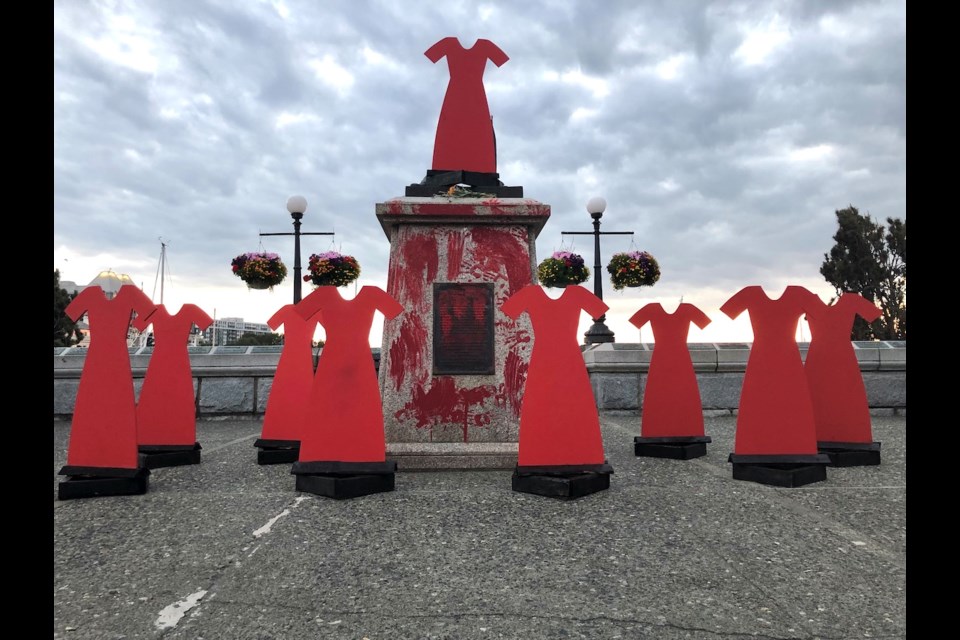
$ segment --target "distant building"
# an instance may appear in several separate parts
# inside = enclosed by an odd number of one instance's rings
[[[242,318],[234,317],[218,318],[203,332],[203,340],[215,346],[221,346],[234,341],[246,333],[261,334],[270,334],[274,331],[266,324],[261,323],[245,322]]]

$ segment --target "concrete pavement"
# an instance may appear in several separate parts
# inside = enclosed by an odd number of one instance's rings
[[[684,461],[634,457],[632,439],[640,433],[638,415],[601,415],[607,457],[615,470],[609,490],[568,502],[511,491],[510,470],[397,472],[396,491],[340,501],[295,492],[289,465],[257,466],[254,444],[262,423],[253,419],[203,420],[198,425],[202,464],[153,470],[146,495],[56,501],[58,470],[64,464],[70,423],[54,420],[54,638],[283,639],[287,638],[416,639],[661,638],[665,639],[810,638],[906,638],[906,416],[874,416],[874,437],[883,443],[880,467],[829,468],[827,481],[790,489],[734,480],[727,456],[732,451],[735,416],[707,417],[706,433],[714,438],[705,457]]]

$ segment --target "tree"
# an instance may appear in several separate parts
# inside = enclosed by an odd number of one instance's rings
[[[76,296],[76,294],[71,294],[61,287],[59,269],[54,269],[54,316],[53,329],[54,347],[65,347],[73,345],[83,339],[83,334],[76,325],[66,314],[65,309]]]
[[[282,335],[275,333],[244,333],[235,340],[227,344],[232,345],[282,345]]]
[[[857,293],[878,306],[882,316],[872,323],[856,318],[851,335],[851,340],[906,340],[906,222],[896,218],[886,218],[887,227],[875,222],[868,214],[862,214],[852,205],[845,209],[837,210],[838,231],[833,237],[835,244],[825,258],[819,271],[835,289],[838,296],[845,292]]]

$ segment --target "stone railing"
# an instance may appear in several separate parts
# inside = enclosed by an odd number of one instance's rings
[[[262,417],[282,347],[277,346],[190,347],[190,357],[199,416],[210,418],[225,416]],[[612,343],[585,347],[584,356],[599,410],[638,412],[642,409],[643,389],[654,345],[645,343]],[[689,347],[700,389],[704,411],[734,411],[737,407],[750,347],[750,343],[691,343]],[[901,413],[906,410],[906,342],[855,342],[854,346],[863,376],[871,409]],[[72,414],[86,351],[81,348],[54,348],[54,417],[68,419]],[[153,347],[130,349],[135,391],[139,393]],[[379,349],[372,349],[374,364],[379,364]],[[801,353],[806,354],[806,344],[801,344]]]

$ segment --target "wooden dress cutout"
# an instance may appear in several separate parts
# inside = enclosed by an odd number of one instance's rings
[[[805,369],[812,400],[818,442],[869,443],[873,441],[869,405],[861,371],[851,340],[852,327],[857,314],[870,323],[880,317],[881,310],[858,293],[844,292],[834,305],[827,305],[818,298],[807,310],[807,319],[812,334],[805,363]]]
[[[581,286],[568,286],[558,300],[550,298],[538,284],[524,287],[505,301],[500,309],[514,320],[524,311],[530,316],[534,338],[520,412],[518,466],[584,465],[605,464],[605,458],[597,408],[577,336],[580,314],[585,310],[593,319],[602,316],[609,308],[604,302]]]
[[[187,344],[191,328],[195,323],[202,331],[210,326],[214,320],[195,304],[183,304],[176,315],[171,315],[161,303],[149,317],[138,316],[134,322],[135,328],[142,332],[152,323],[155,343],[136,407],[137,419],[137,441],[139,445],[181,445],[191,448],[196,442],[196,403],[192,372]]]
[[[379,311],[389,320],[403,312],[403,307],[378,286],[365,285],[352,300],[343,299],[335,286],[320,286],[296,305],[297,312],[308,321],[316,312],[322,312],[321,324],[325,327],[326,341],[314,378],[300,445],[299,462],[384,462],[386,451],[382,405],[378,380],[369,342],[369,334],[375,311]]]
[[[297,311],[295,305],[289,304],[280,308],[266,323],[275,331],[282,325],[284,329],[283,347],[272,383],[267,402],[261,436],[263,440],[301,441],[304,421],[309,404],[314,375],[313,358],[313,337],[321,315],[319,311],[311,319],[305,320]]]
[[[439,118],[435,141],[432,169],[447,171],[470,171],[492,173],[497,171],[494,131],[483,83],[483,76],[488,58],[499,67],[509,60],[506,54],[488,39],[480,39],[469,49],[464,48],[456,37],[445,37],[432,46],[424,53],[434,64],[446,55],[450,76]]]
[[[673,437],[704,436],[704,423],[700,392],[687,342],[690,324],[694,322],[701,330],[711,323],[710,318],[694,305],[681,302],[673,314],[667,313],[659,303],[649,303],[636,312],[629,321],[639,329],[649,322],[652,326],[655,342],[645,386],[641,416],[641,436],[646,438],[657,437]]]
[[[736,428],[734,453],[740,455],[805,455],[818,453],[813,409],[802,360],[795,338],[800,317],[813,305],[814,294],[799,286],[787,286],[779,299],[770,299],[760,286],[745,286],[719,309],[733,320],[745,310],[749,311],[754,340],[748,359],[739,405]]]
[[[77,392],[68,446],[67,466],[130,469],[139,469],[137,438],[136,404],[127,338],[132,315],[149,316],[155,308],[151,300],[135,285],[122,285],[113,299],[108,300],[100,286],[88,286],[67,306],[65,313],[76,322],[86,313],[90,330],[90,339]]]

